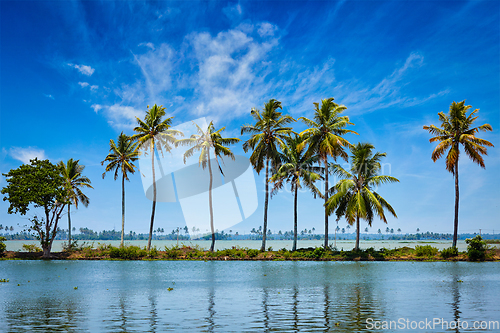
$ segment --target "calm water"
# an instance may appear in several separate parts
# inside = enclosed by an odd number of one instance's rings
[[[363,249],[373,247],[378,250],[385,247],[390,249],[407,246],[413,248],[417,245],[430,245],[439,249],[451,247],[452,240],[426,241],[408,241],[376,240],[366,241],[360,240],[360,247]],[[215,249],[227,249],[236,246],[243,248],[247,248],[260,249],[262,241],[256,240],[236,240],[232,241],[226,240],[224,241],[216,241],[215,245]],[[157,246],[158,250],[163,250],[165,246],[170,248],[177,245],[196,246],[205,249],[210,249],[211,241],[173,241],[152,241],[152,246]],[[23,244],[33,244],[40,246],[39,241],[6,241],[7,251],[21,251]],[[286,248],[291,250],[292,246],[292,241],[282,240],[276,241],[266,241],[266,247],[271,247],[275,250]],[[354,248],[355,244],[355,240],[346,240],[338,241],[331,240],[330,245],[336,245],[338,249],[350,250]],[[298,248],[320,247],[324,244],[322,240],[298,240]],[[93,244],[96,248],[99,243],[104,244],[120,245],[120,241],[85,241],[88,245]],[[135,245],[143,247],[147,246],[147,240],[126,241],[125,244]],[[61,251],[64,241],[54,241],[52,251],[56,252]],[[467,247],[466,241],[458,241],[457,245],[458,251],[465,251]],[[490,246],[500,247],[500,244],[493,244]],[[80,245],[83,241],[78,242]]]
[[[175,331],[203,332],[262,331],[297,332],[327,331],[342,332],[376,331],[367,327],[367,320],[386,321],[402,319],[416,322],[441,318],[447,321],[468,321],[471,327],[473,321],[500,321],[500,263],[435,262],[285,262],[124,261],[0,261],[0,278],[9,278],[10,282],[0,284],[0,332],[65,331],[108,332],[152,332]],[[447,331],[437,325],[435,332]],[[450,330],[456,332],[478,330]]]

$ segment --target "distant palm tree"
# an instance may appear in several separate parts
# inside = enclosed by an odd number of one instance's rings
[[[172,148],[169,144],[173,144],[176,140],[175,136],[179,135],[182,136],[182,132],[170,129],[173,117],[169,117],[164,120],[161,119],[166,115],[164,106],[157,106],[156,104],[151,108],[148,107],[144,121],[136,117],[136,120],[139,125],[133,129],[138,133],[132,136],[132,140],[137,140],[139,144],[139,148],[144,150],[145,154],[149,153],[151,154],[153,186],[153,200],[149,234],[147,247],[147,251],[150,251],[152,237],[157,194],[154,161],[156,149],[163,154],[163,150],[169,152]]]
[[[401,233],[401,228],[398,228],[397,231],[399,233]]]
[[[439,119],[441,123],[440,128],[433,125],[423,127],[423,129],[428,131],[435,136],[428,141],[433,142],[440,142],[434,150],[431,157],[434,162],[443,156],[447,149],[446,164],[446,169],[455,176],[455,208],[454,231],[452,247],[456,247],[458,234],[459,189],[458,166],[460,151],[459,147],[462,145],[465,152],[472,161],[484,168],[485,166],[482,155],[487,155],[487,150],[486,146],[493,147],[492,143],[486,140],[476,137],[475,134],[480,131],[492,131],[492,126],[489,124],[484,124],[478,127],[471,126],[478,117],[474,115],[480,110],[476,109],[467,116],[467,111],[472,107],[469,105],[465,105],[465,100],[459,103],[453,102],[450,106],[449,112],[446,116],[443,111],[438,113]]]
[[[264,230],[267,230],[267,217],[269,194],[269,163],[274,170],[278,169],[281,163],[279,157],[279,147],[283,145],[286,137],[293,133],[292,128],[285,125],[295,121],[291,116],[282,115],[282,112],[276,111],[282,108],[281,102],[271,98],[264,106],[262,111],[255,108],[251,110],[251,114],[255,121],[255,125],[246,125],[242,126],[241,131],[242,135],[247,133],[253,135],[243,145],[244,151],[253,150],[250,161],[258,174],[263,169],[265,163],[265,188],[264,219],[263,224]],[[263,233],[261,251],[265,251],[266,237],[266,233]]]
[[[92,188],[90,179],[87,177],[82,175],[85,166],[79,164],[79,160],[73,160],[71,157],[66,164],[62,161],[57,164],[61,174],[65,180],[65,185],[67,190],[69,203],[68,204],[68,247],[71,248],[71,229],[72,231],[71,223],[70,208],[72,204],[78,209],[78,204],[81,202],[86,208],[89,203],[89,199],[81,190],[81,188]]]
[[[418,227],[416,230],[417,233],[421,231],[420,230]]]
[[[111,139],[110,142],[110,148],[109,153],[101,164],[103,166],[105,162],[109,162],[106,166],[105,171],[102,175],[103,180],[107,172],[114,171],[114,180],[118,179],[118,173],[122,172],[122,214],[121,247],[123,247],[124,243],[125,206],[125,180],[129,181],[128,174],[129,173],[133,175],[137,167],[132,163],[138,160],[139,152],[137,148],[138,147],[137,143],[134,143],[131,138],[122,132],[118,138],[117,143]]]
[[[309,128],[299,134],[305,138],[304,144],[309,144],[307,156],[318,155],[320,160],[324,165],[325,192],[324,196],[325,202],[325,206],[328,199],[328,177],[329,173],[328,166],[328,156],[335,159],[339,156],[343,158],[347,161],[347,154],[344,149],[352,146],[349,142],[340,136],[350,133],[358,134],[352,130],[344,129],[347,125],[355,125],[349,121],[349,117],[340,115],[343,111],[347,109],[345,106],[334,103],[334,98],[322,99],[321,107],[318,103],[314,103],[315,107],[313,120],[303,117],[297,119],[304,121]],[[325,234],[324,247],[328,248],[328,215],[325,208]]]
[[[318,174],[322,171],[320,167],[313,166],[319,160],[317,156],[305,157],[305,147],[300,145],[305,139],[298,136],[285,138],[282,148],[283,153],[280,153],[281,165],[276,174],[271,177],[270,181],[275,183],[273,190],[273,194],[282,189],[285,182],[291,183],[291,190],[294,194],[294,237],[292,251],[296,251],[297,245],[297,209],[298,189],[304,186],[311,190],[314,195],[322,196],[320,192],[313,183],[322,177]]]
[[[356,241],[355,250],[359,250],[359,233],[360,227],[359,223],[360,219],[366,219],[370,228],[375,214],[376,214],[387,224],[387,221],[383,209],[387,209],[393,216],[397,217],[395,212],[391,205],[383,198],[378,193],[373,191],[373,187],[389,182],[399,182],[399,180],[390,176],[378,175],[381,168],[380,159],[387,155],[384,153],[373,153],[374,146],[367,143],[359,143],[351,149],[351,165],[350,172],[346,171],[339,165],[333,165],[334,172],[342,178],[332,189],[333,196],[328,201],[326,205],[328,214],[335,212],[337,218],[344,216],[350,225],[356,224]]]
[[[177,140],[175,143],[176,146],[183,145],[193,146],[184,153],[184,162],[197,151],[201,151],[199,158],[199,163],[204,170],[208,166],[209,175],[210,179],[209,184],[209,200],[210,222],[212,237],[212,241],[210,251],[214,252],[215,239],[212,198],[213,181],[213,177],[210,152],[213,151],[214,157],[218,164],[220,172],[223,174],[219,163],[218,158],[222,159],[222,155],[235,159],[234,155],[227,146],[234,144],[241,140],[238,138],[223,138],[221,132],[225,130],[225,126],[218,130],[217,131],[211,121],[206,130],[204,130],[196,124],[198,134],[194,134],[190,138]]]

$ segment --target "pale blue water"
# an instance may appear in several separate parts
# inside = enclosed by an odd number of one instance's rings
[[[0,284],[0,332],[35,332],[60,331],[83,332],[161,332],[165,331],[212,332],[258,332],[269,331],[292,332],[302,331],[341,332],[378,331],[367,327],[368,318],[378,321],[403,319],[416,322],[441,318],[447,321],[468,321],[470,328],[473,321],[500,321],[500,263],[438,262],[337,262],[185,261],[0,261],[0,279],[8,278],[11,282]],[[377,330],[381,331],[447,331],[440,326],[433,330]],[[472,331],[459,329],[452,332]]]

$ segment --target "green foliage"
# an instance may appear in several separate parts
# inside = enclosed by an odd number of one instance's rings
[[[6,248],[6,244],[3,242],[7,239],[5,237],[1,236],[0,237],[0,255],[4,255],[3,254]]]
[[[442,258],[446,259],[451,257],[455,257],[458,256],[458,249],[455,247],[448,247],[450,248],[443,249],[441,252],[441,254]]]
[[[9,279],[0,279],[0,283],[5,283],[9,282]]]
[[[326,250],[322,247],[319,247],[315,248],[312,254],[315,258],[320,258],[325,254]]]
[[[467,239],[464,241],[468,244],[467,251],[469,259],[469,260],[474,261],[484,261],[486,254],[487,247],[486,246],[486,242],[482,240],[482,236],[478,235],[471,239]]]
[[[6,178],[8,185],[1,190],[1,193],[5,195],[3,201],[9,201],[8,213],[25,215],[31,208],[42,208],[43,218],[36,215],[29,219],[31,225],[27,231],[34,230],[38,235],[43,249],[47,249],[46,255],[49,255],[48,249],[50,248],[57,233],[58,223],[67,200],[67,192],[64,179],[61,175],[58,167],[46,160],[39,160],[35,158],[28,164],[23,164],[19,168],[10,170],[7,174],[3,174]]]
[[[170,259],[176,259],[182,255],[182,252],[177,246],[170,248],[167,246],[165,246],[165,256]]]
[[[109,247],[109,254],[110,258],[127,259],[137,259],[148,256],[148,251],[137,246],[116,247],[110,246]]]
[[[22,247],[26,252],[32,253],[41,252],[42,250],[42,249],[34,244],[23,244]]]
[[[259,255],[260,251],[256,249],[248,249],[247,251],[247,255],[251,258],[253,258]]]
[[[416,245],[415,248],[415,252],[416,256],[423,257],[421,256],[431,257],[435,256],[438,252],[438,249],[430,245],[426,245],[422,246]]]

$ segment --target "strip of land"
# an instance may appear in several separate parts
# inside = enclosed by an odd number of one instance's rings
[[[155,247],[149,251],[137,246],[116,247],[104,244],[96,248],[84,247],[67,251],[51,253],[51,259],[58,260],[206,260],[234,260],[289,261],[477,261],[500,261],[500,248],[490,248],[485,251],[484,258],[470,258],[467,252],[451,253],[445,250],[440,251],[432,246],[418,246],[414,249],[409,247],[375,250],[371,248],[363,250],[342,251],[326,249],[321,247],[301,249],[293,252],[285,249],[274,251],[261,251],[253,249],[235,247],[228,249],[211,252],[195,247],[188,246],[167,248],[160,250]],[[27,252],[5,251],[0,260],[33,260],[42,259],[42,252]]]

